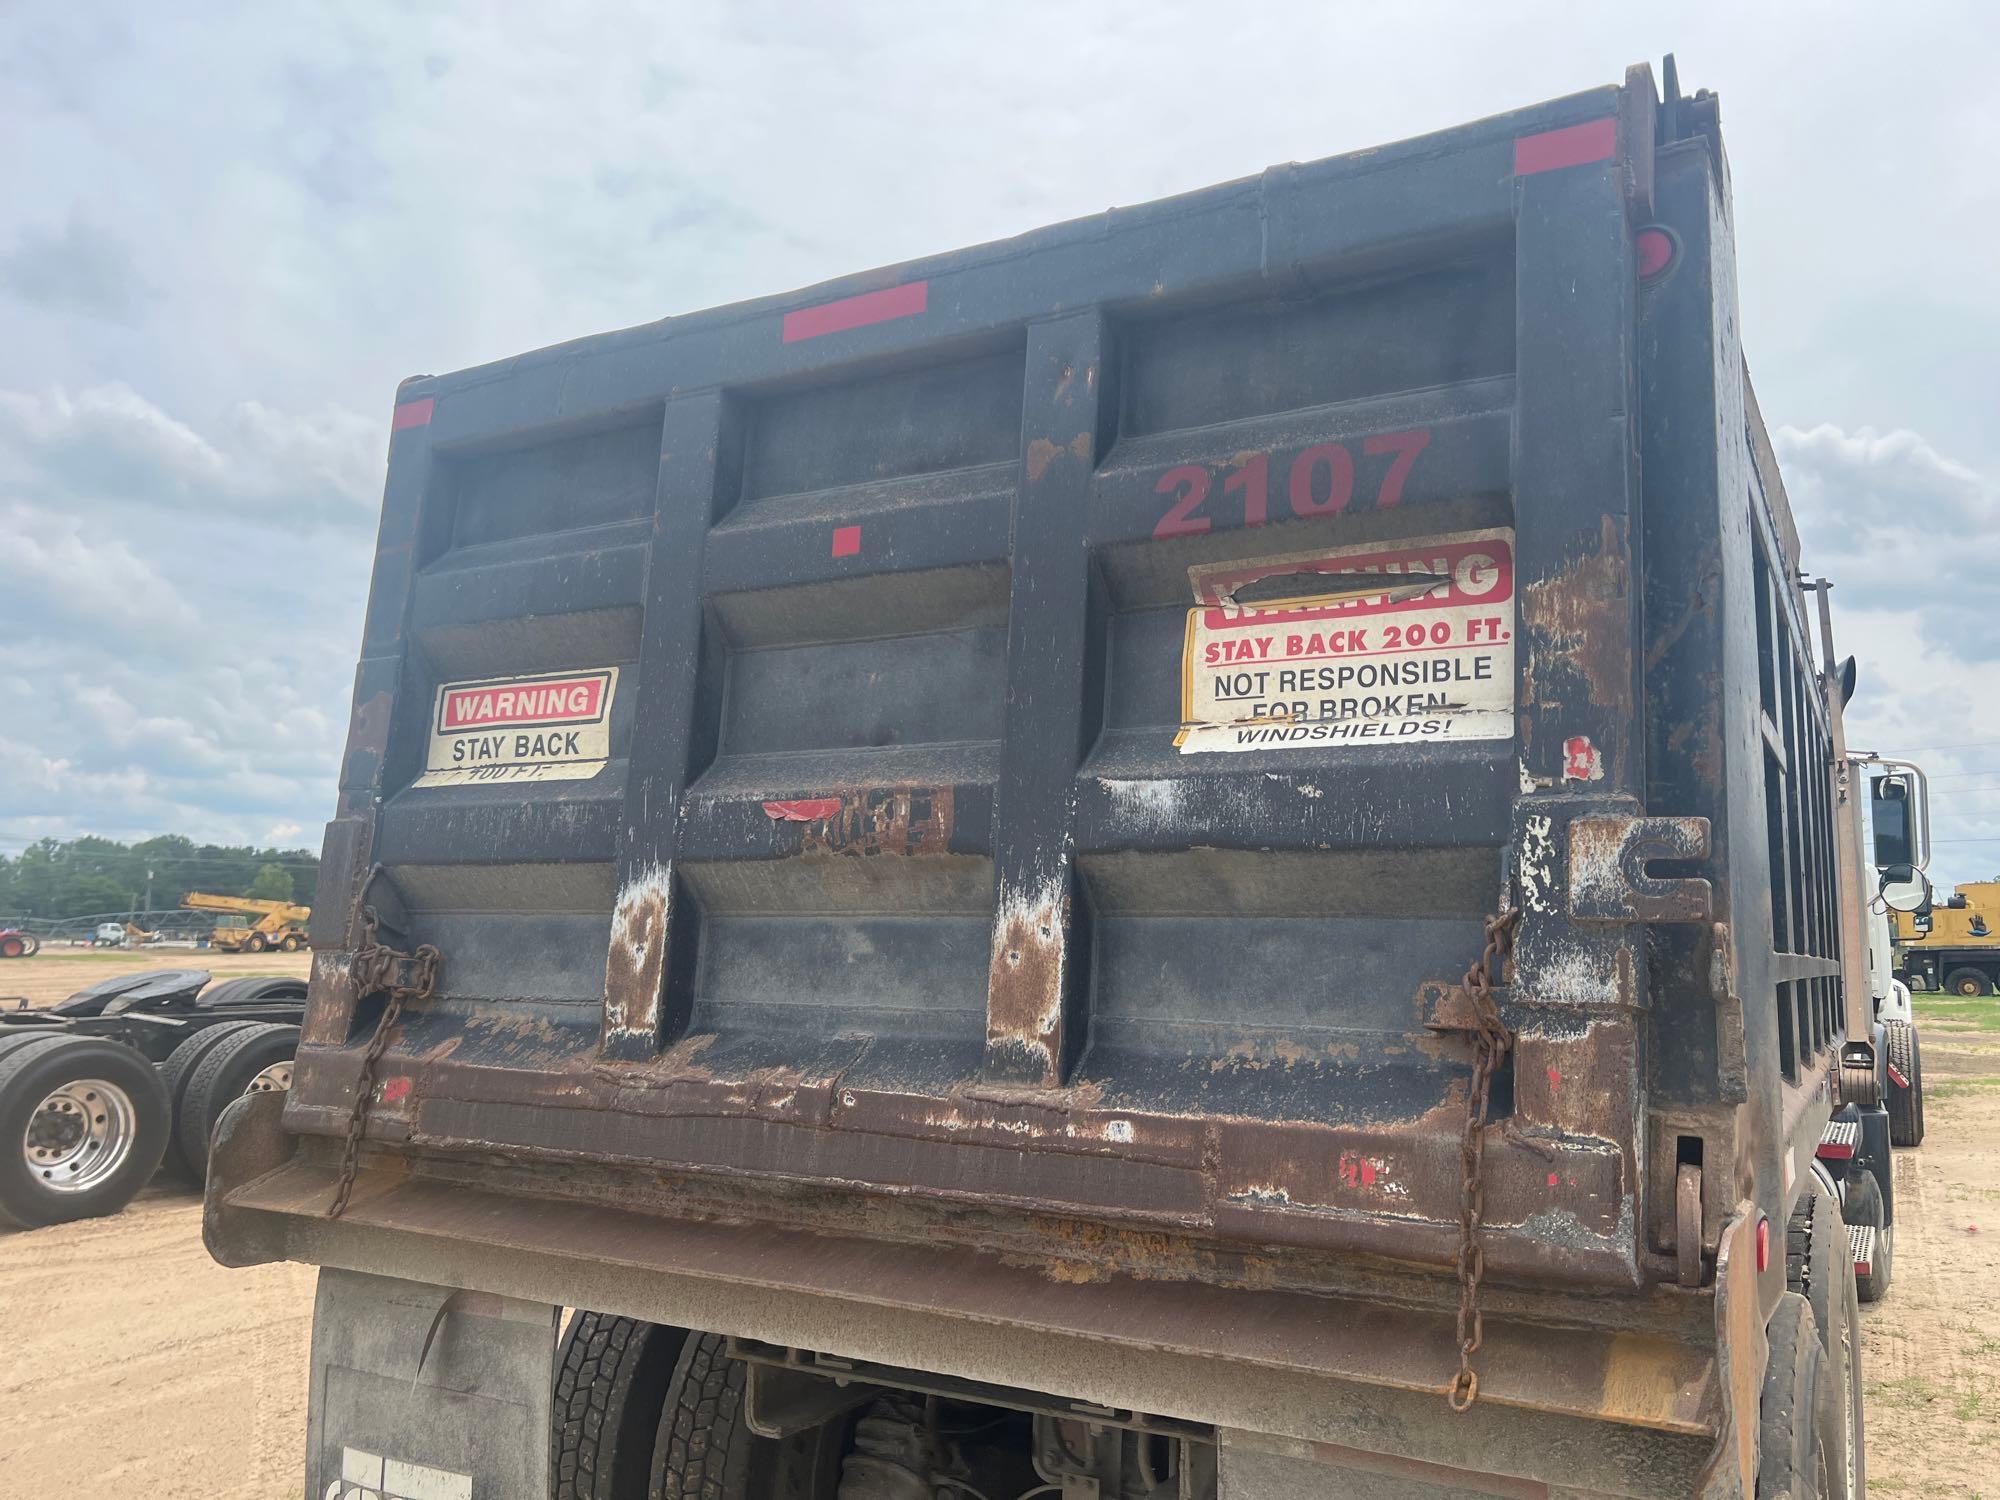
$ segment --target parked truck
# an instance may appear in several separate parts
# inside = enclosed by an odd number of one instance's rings
[[[208,1163],[206,1240],[223,1264],[318,1263],[306,1494],[812,1497],[1859,1496],[1866,1488],[1853,1242],[1823,1147],[1881,1111],[1882,1058],[1860,944],[1865,882],[1839,714],[1855,680],[1811,627],[1799,539],[1738,345],[1732,214],[1716,99],[1682,96],[1670,65],[1606,87],[1385,148],[1303,165],[784,295],[595,337],[400,388],[351,729],[313,907],[314,974],[291,1088],[230,1105]]]
[[[2000,986],[2000,880],[1959,883],[1951,897],[1933,904],[1924,911],[1893,913],[1897,973],[1913,988],[1970,997],[1990,995]]]

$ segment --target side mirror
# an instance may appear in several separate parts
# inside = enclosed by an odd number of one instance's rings
[[[1889,774],[1874,778],[1871,783],[1874,864],[1880,869],[1913,866],[1917,858],[1914,846],[1910,779],[1904,775]]]
[[[1888,866],[1882,871],[1878,891],[1885,906],[1892,911],[1914,914],[1929,913],[1933,891],[1927,876],[1907,863]]]

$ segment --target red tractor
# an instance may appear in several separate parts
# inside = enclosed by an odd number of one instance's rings
[[[0,928],[0,958],[15,958],[30,957],[38,952],[40,944],[38,936],[17,929]]]

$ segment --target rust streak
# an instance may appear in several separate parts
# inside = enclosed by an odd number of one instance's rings
[[[866,856],[886,854],[904,856],[946,854],[954,824],[954,793],[950,787],[875,789],[827,800],[836,810],[809,821],[801,843],[802,853]]]
[[[1625,540],[1612,516],[1604,516],[1596,551],[1581,556],[1557,575],[1528,584],[1522,592],[1527,614],[1552,649],[1581,676],[1594,705],[1620,707],[1630,698],[1630,661],[1625,649],[1630,602]]]
[[[651,1035],[658,1029],[671,900],[671,873],[657,864],[638,875],[621,890],[613,917],[607,960],[604,1020],[606,1034]]]
[[[989,980],[988,1045],[997,1043],[1025,1049],[1039,1064],[1044,1078],[1054,1079],[1056,1050],[1052,1042],[1059,1025],[1065,954],[1063,935],[1066,917],[1062,902],[1004,910],[997,925]]]

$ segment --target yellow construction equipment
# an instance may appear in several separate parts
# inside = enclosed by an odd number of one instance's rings
[[[236,897],[189,891],[182,899],[181,906],[194,910],[228,913],[258,920],[218,924],[211,934],[211,946],[220,951],[260,953],[274,950],[292,952],[305,948],[307,940],[305,925],[310,919],[310,907],[289,902]]]
[[[1890,912],[1897,975],[1914,989],[1941,990],[1968,997],[1990,994],[2000,987],[2000,880],[1959,883],[1954,895],[1919,913]]]

